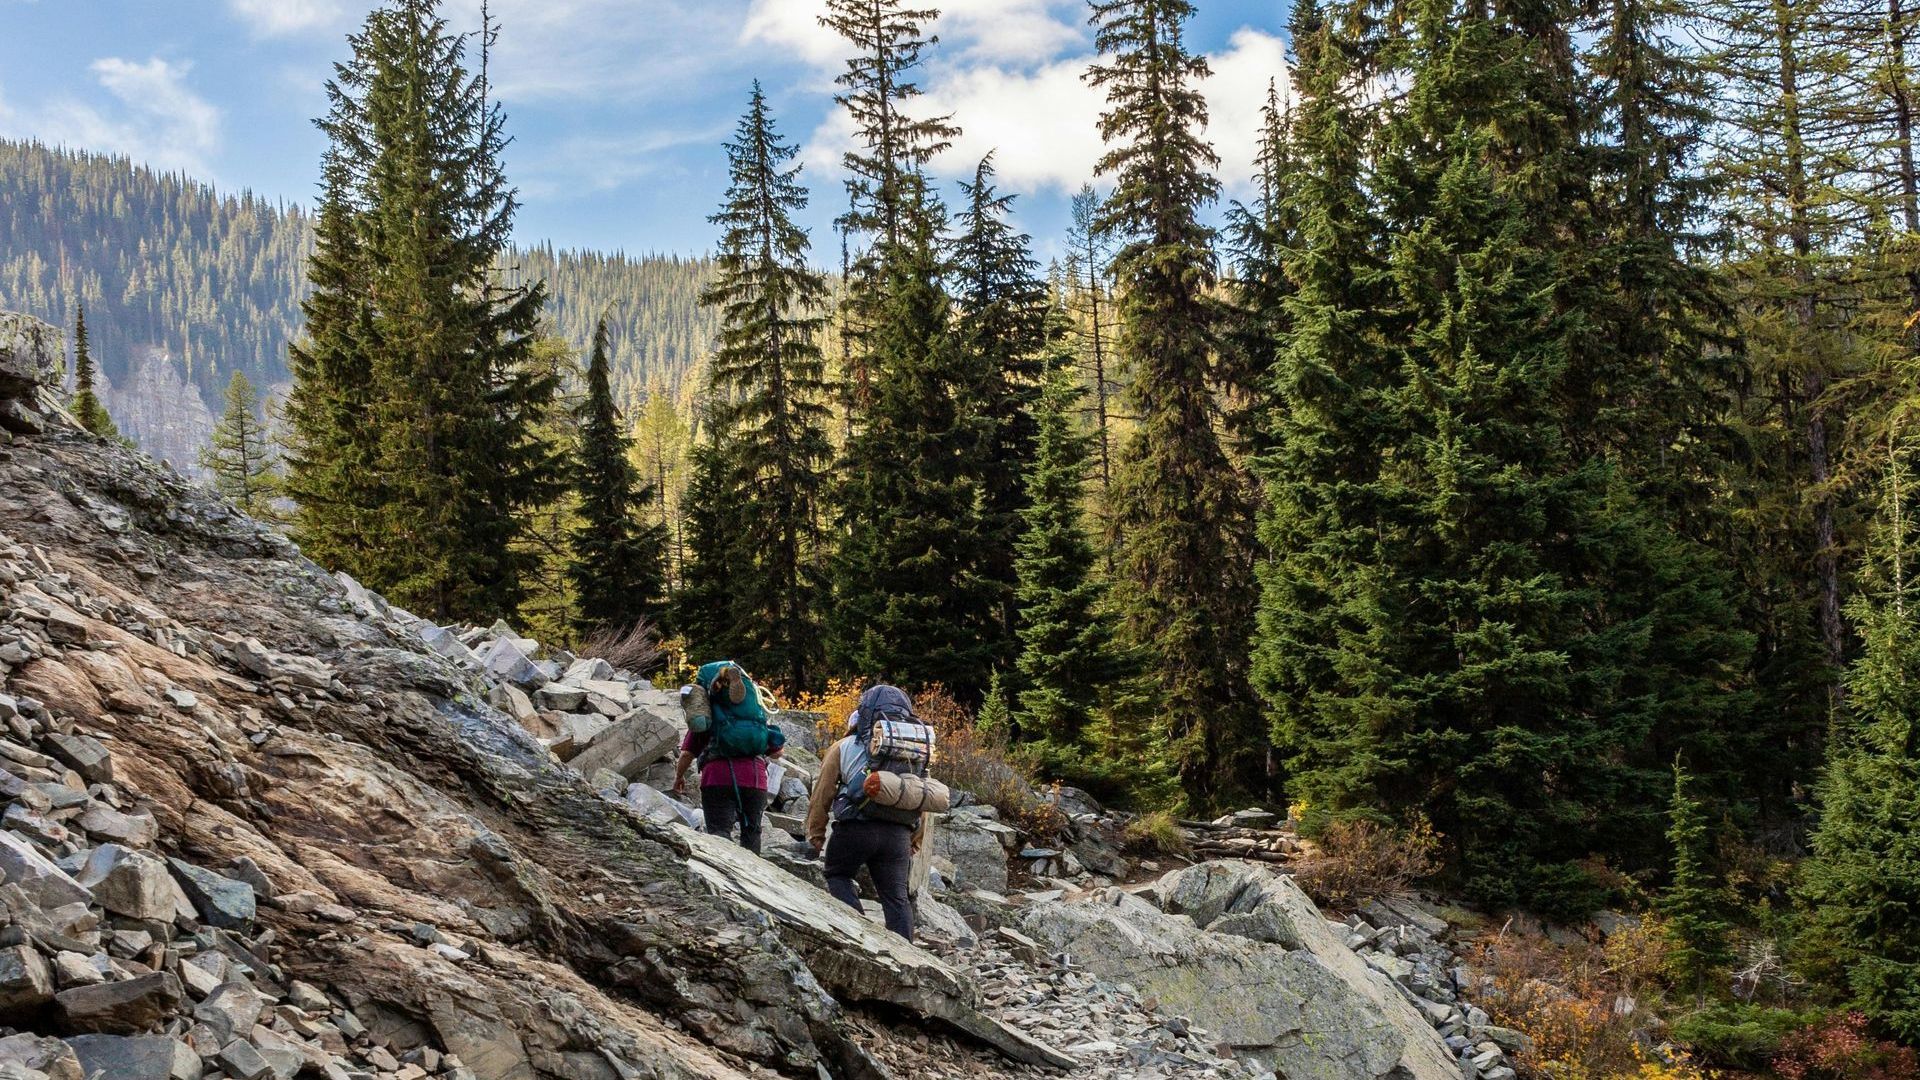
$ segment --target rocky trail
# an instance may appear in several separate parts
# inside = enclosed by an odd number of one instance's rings
[[[1518,1043],[1465,999],[1471,979],[1447,950],[1445,924],[1412,902],[1329,922],[1281,870],[1289,839],[1262,813],[1194,829],[1203,862],[1145,881],[1114,843],[1117,818],[1088,803],[1063,807],[1071,824],[1058,848],[1040,847],[984,807],[959,807],[936,823],[917,898],[926,947],[911,947],[816,889],[819,872],[794,835],[817,718],[782,713],[796,745],[760,858],[686,827],[695,813],[662,795],[681,728],[674,699],[642,679],[495,628],[435,627],[306,561],[286,539],[144,456],[77,432],[49,393],[59,334],[30,320],[0,315],[0,974],[0,1080],[423,1080],[612,1080],[761,1076],[879,1078],[1026,1076],[1513,1080],[1507,1053]]]

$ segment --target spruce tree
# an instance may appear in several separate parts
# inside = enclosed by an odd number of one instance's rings
[[[1880,487],[1883,505],[1871,553],[1873,578],[1849,608],[1864,649],[1848,674],[1848,710],[1830,742],[1826,768],[1818,787],[1819,817],[1812,839],[1813,857],[1803,866],[1798,896],[1807,923],[1799,944],[1808,966],[1844,989],[1848,1001],[1895,1038],[1920,1042],[1920,920],[1915,917],[1914,897],[1920,896],[1920,622],[1915,622],[1909,564],[1916,533],[1909,485],[1915,448],[1913,437],[1897,430],[1888,437]]]
[[[1098,490],[1097,504],[1104,530],[1112,476],[1112,403],[1118,390],[1110,349],[1113,326],[1108,286],[1111,258],[1110,240],[1096,227],[1101,201],[1091,185],[1083,185],[1073,197],[1068,242],[1071,251],[1068,267],[1070,273],[1069,308],[1075,316],[1083,339],[1082,360],[1091,392],[1090,406],[1094,424]]]
[[[658,622],[664,593],[665,528],[643,518],[656,493],[641,478],[630,456],[632,447],[609,385],[608,335],[604,318],[597,327],[586,375],[586,395],[576,411],[578,439],[574,460],[574,485],[579,498],[579,523],[571,538],[573,558],[568,571],[577,599],[576,625],[583,635],[605,630],[624,632],[646,618]]]
[[[274,521],[277,517],[275,502],[281,495],[283,485],[268,431],[261,419],[259,395],[244,372],[236,370],[229,381],[222,415],[214,430],[209,447],[201,453],[201,465],[211,473],[213,488],[247,514],[261,521]]]
[[[686,497],[686,524],[688,559],[681,587],[675,601],[674,626],[688,650],[690,659],[733,658],[747,654],[752,645],[739,603],[743,584],[754,571],[756,552],[750,549],[728,494],[736,492],[733,449],[727,436],[703,417],[703,432],[690,455],[691,472]]]
[[[1013,715],[1020,740],[1037,743],[1048,774],[1084,784],[1100,772],[1097,749],[1085,737],[1093,720],[1111,700],[1111,691],[1123,672],[1112,618],[1105,606],[1105,585],[1095,573],[1097,559],[1081,523],[1091,439],[1076,428],[1076,406],[1083,393],[1070,370],[1062,366],[1050,376],[1039,405],[1036,455],[1025,481],[1028,504],[1022,515],[1026,527],[1016,546],[1020,616],[1019,690]]]
[[[735,658],[796,694],[823,683],[821,497],[831,457],[824,357],[819,342],[827,293],[825,277],[807,264],[808,237],[791,219],[808,204],[792,159],[798,150],[781,141],[758,83],[728,151],[732,181],[721,210],[710,219],[723,228],[716,278],[700,299],[724,314],[720,342],[711,359],[709,423],[725,431],[729,447],[717,505],[738,531],[752,562],[733,583],[732,618],[745,637]]]
[[[1293,129],[1295,111],[1282,101],[1277,84],[1270,81],[1262,111],[1254,200],[1248,205],[1235,204],[1228,214],[1230,243],[1235,257],[1232,302],[1224,354],[1228,367],[1225,379],[1232,393],[1229,429],[1250,454],[1267,450],[1278,419],[1271,414],[1277,402],[1273,387],[1278,357],[1291,334],[1286,302],[1295,285],[1285,274],[1284,255],[1300,247],[1299,205],[1288,194],[1300,182],[1297,140]],[[1297,4],[1294,30],[1302,24]]]
[[[829,656],[834,669],[916,687],[943,684],[964,702],[977,703],[989,685],[995,624],[994,592],[978,571],[983,559],[980,514],[982,495],[973,452],[984,439],[984,424],[971,407],[970,361],[952,323],[952,301],[941,284],[946,271],[938,250],[939,207],[919,201],[906,223],[903,242],[880,258],[885,271],[870,340],[874,365],[871,408],[845,450],[846,475],[840,502],[842,539],[834,561],[835,616],[829,625]]]
[[[1703,805],[1691,789],[1692,779],[1679,759],[1675,760],[1667,837],[1672,850],[1671,878],[1658,903],[1670,944],[1669,968],[1686,990],[1703,996],[1715,975],[1724,971],[1731,960],[1729,915],[1736,900],[1714,872],[1712,835]]]
[[[117,441],[125,441],[95,390],[96,369],[92,357],[84,305],[77,305],[75,325],[75,389],[69,405],[73,415],[86,430],[99,437]]]
[[[958,311],[954,329],[974,368],[969,406],[981,420],[982,445],[976,450],[975,472],[982,485],[981,525],[984,560],[980,570],[986,584],[996,591],[996,638],[989,646],[997,659],[1009,660],[1016,648],[1014,545],[1021,534],[1026,495],[1022,480],[1033,457],[1036,425],[1031,409],[1040,389],[1041,358],[1050,334],[1050,300],[1027,236],[1016,232],[1008,219],[1013,196],[996,193],[991,154],[977,165],[972,181],[961,184],[964,198],[953,246],[951,271]]]
[[[321,324],[308,330],[317,355],[296,359],[296,376],[316,383],[296,390],[295,495],[316,499],[314,536],[321,548],[348,547],[345,567],[401,603],[436,618],[485,618],[518,607],[531,557],[520,544],[523,510],[554,494],[558,469],[534,431],[555,389],[553,379],[530,360],[545,293],[543,284],[502,285],[496,263],[510,241],[516,197],[504,178],[500,160],[507,140],[501,108],[487,99],[484,75],[467,69],[467,38],[449,32],[434,0],[389,0],[350,40],[355,55],[329,84],[327,186],[339,206],[333,228],[351,239],[328,250],[314,279]],[[358,515],[346,539],[326,517]],[[363,389],[348,389],[335,381],[346,374],[364,377]],[[344,424],[339,412],[349,401],[362,411]]]
[[[1186,50],[1182,31],[1194,8],[1187,0],[1098,0],[1093,6],[1099,60],[1087,77],[1108,95],[1099,130],[1109,146],[1098,168],[1116,183],[1095,224],[1122,242],[1114,264],[1123,324],[1117,349],[1128,379],[1127,402],[1139,425],[1122,446],[1113,481],[1111,535],[1125,638],[1151,657],[1151,677],[1163,696],[1167,744],[1188,799],[1197,808],[1211,807],[1237,789],[1264,784],[1253,712],[1245,660],[1251,628],[1251,562],[1246,485],[1221,445],[1213,358],[1218,322],[1211,292],[1216,276],[1212,231],[1199,215],[1217,195],[1216,155],[1200,136],[1208,111],[1197,84],[1209,72],[1205,60]]]

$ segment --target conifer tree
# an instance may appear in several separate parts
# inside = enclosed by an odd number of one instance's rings
[[[1026,496],[1022,480],[1034,453],[1035,423],[1031,408],[1040,391],[1041,358],[1050,336],[1050,300],[1030,249],[1030,237],[1016,232],[1008,219],[1013,196],[996,193],[990,154],[977,165],[972,181],[961,184],[965,199],[954,240],[951,271],[958,311],[954,330],[974,367],[968,407],[979,416],[983,442],[976,452],[975,472],[982,486],[981,526],[985,560],[980,570],[986,584],[996,591],[997,640],[989,646],[998,659],[1012,656],[1016,646],[1014,545],[1021,533]]]
[[[269,522],[277,520],[276,502],[283,487],[270,436],[261,418],[259,395],[243,371],[236,370],[229,381],[223,412],[200,462],[212,475],[212,487],[250,517]]]
[[[819,342],[827,293],[825,277],[807,264],[808,237],[791,219],[808,201],[791,161],[798,150],[780,140],[758,82],[728,152],[732,181],[721,210],[710,219],[723,228],[716,278],[701,300],[723,312],[723,327],[710,367],[712,394],[708,422],[727,433],[727,469],[718,503],[753,561],[733,583],[732,619],[746,636],[735,658],[797,693],[823,683],[821,497],[831,456],[824,357]]]
[[[1813,857],[1803,866],[1798,897],[1807,921],[1800,944],[1811,968],[1845,990],[1849,1002],[1895,1038],[1920,1042],[1920,922],[1914,918],[1913,898],[1920,893],[1920,627],[1913,612],[1914,591],[1908,567],[1916,534],[1909,484],[1915,447],[1912,436],[1896,429],[1888,437],[1880,487],[1883,506],[1873,543],[1873,581],[1849,607],[1864,648],[1849,674],[1848,711],[1828,747],[1827,767],[1818,787],[1819,817],[1812,839]]]
[[[1672,850],[1671,880],[1660,898],[1659,907],[1672,948],[1668,965],[1684,988],[1703,996],[1715,974],[1723,971],[1732,959],[1728,941],[1731,926],[1728,918],[1736,900],[1718,879],[1712,866],[1713,846],[1709,824],[1702,804],[1691,789],[1692,778],[1679,760],[1675,760],[1667,837]]]
[[[1014,717],[1020,739],[1037,743],[1048,774],[1083,783],[1098,770],[1096,749],[1086,740],[1087,730],[1123,673],[1111,615],[1105,608],[1104,584],[1095,574],[1094,550],[1081,522],[1090,439],[1076,429],[1075,408],[1082,392],[1070,370],[1061,366],[1049,378],[1039,406],[1036,455],[1025,481],[1028,504],[1022,514],[1026,528],[1016,546],[1020,611],[1019,689]]]
[[[121,442],[122,436],[95,390],[96,369],[92,357],[84,305],[77,305],[75,325],[75,390],[70,403],[74,416],[86,430],[99,437]]]
[[[1295,287],[1284,271],[1283,256],[1300,245],[1298,206],[1287,194],[1300,181],[1293,110],[1281,99],[1277,84],[1270,81],[1263,106],[1254,197],[1250,205],[1235,204],[1228,214],[1230,243],[1236,257],[1231,312],[1224,356],[1229,366],[1224,378],[1233,394],[1229,429],[1249,452],[1257,454],[1266,448],[1277,419],[1270,415],[1276,403],[1272,385],[1279,354],[1290,334],[1286,300]]]
[[[686,515],[688,559],[682,585],[675,602],[674,626],[689,651],[689,659],[745,656],[751,647],[749,629],[743,625],[740,610],[741,584],[753,573],[755,556],[728,501],[738,470],[732,465],[732,448],[725,434],[703,418],[703,433],[691,453]]]
[[[1110,353],[1112,327],[1111,302],[1107,286],[1111,257],[1109,239],[1096,226],[1101,200],[1089,183],[1073,195],[1068,242],[1071,251],[1068,266],[1072,280],[1069,292],[1069,306],[1083,323],[1083,362],[1086,367],[1094,426],[1097,469],[1098,501],[1103,527],[1112,477],[1112,401],[1118,389]]]
[[[626,631],[644,619],[658,620],[664,595],[665,528],[643,518],[656,492],[642,480],[630,457],[631,445],[610,389],[607,331],[604,318],[596,331],[586,375],[586,394],[575,415],[579,433],[574,463],[576,491],[579,497],[579,524],[571,538],[573,559],[568,572],[578,600],[576,623],[583,635],[605,630]]]
[[[318,355],[296,359],[296,376],[315,383],[296,390],[295,495],[317,500],[316,517],[359,515],[346,544],[326,520],[313,521],[320,548],[350,547],[347,567],[397,600],[435,618],[481,618],[517,608],[530,557],[519,544],[523,509],[553,494],[558,469],[534,431],[556,387],[530,358],[545,293],[542,284],[504,285],[496,275],[497,259],[509,245],[516,199],[501,170],[505,117],[487,96],[484,75],[467,69],[467,38],[449,32],[434,0],[389,0],[350,40],[354,54],[329,84],[327,185],[339,208],[332,229],[351,240],[330,246],[315,278],[320,325],[308,329]],[[364,376],[364,390],[346,389],[335,380],[347,373]],[[339,415],[348,401],[363,408],[350,427]]]
[[[941,284],[945,269],[936,246],[940,208],[920,203],[909,217],[900,249],[881,256],[885,274],[870,341],[875,373],[870,411],[846,448],[846,477],[840,503],[842,539],[834,562],[835,616],[829,627],[829,656],[834,668],[910,686],[944,685],[964,702],[977,703],[987,688],[993,661],[994,591],[982,580],[981,493],[973,451],[984,441],[984,426],[971,405],[970,361],[952,323],[952,301]]]
[[[1194,8],[1187,0],[1097,0],[1093,8],[1100,59],[1087,77],[1108,95],[1099,130],[1109,146],[1098,168],[1116,183],[1096,226],[1121,241],[1114,271],[1122,301],[1119,352],[1128,379],[1127,402],[1140,424],[1123,445],[1114,475],[1112,534],[1125,637],[1151,657],[1151,678],[1164,696],[1167,743],[1190,803],[1204,809],[1236,788],[1264,784],[1264,776],[1234,775],[1260,758],[1245,665],[1251,625],[1251,559],[1245,484],[1221,447],[1214,393],[1217,318],[1210,292],[1216,278],[1211,232],[1199,214],[1217,195],[1216,155],[1200,136],[1208,111],[1197,84],[1209,72],[1205,60],[1186,50],[1182,31]]]

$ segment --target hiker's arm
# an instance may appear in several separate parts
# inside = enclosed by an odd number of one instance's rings
[[[686,774],[695,760],[695,755],[690,749],[684,748],[680,751],[675,767],[674,781],[671,791],[675,794],[684,794]]]
[[[910,843],[910,853],[917,854],[921,849],[926,837],[932,815],[927,813],[921,813],[916,827],[912,835]]]
[[[840,755],[841,743],[837,741],[823,754],[820,772],[810,796],[806,822],[807,840],[816,851],[824,848],[831,806],[840,783]]]

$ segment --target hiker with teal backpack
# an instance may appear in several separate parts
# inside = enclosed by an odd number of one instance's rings
[[[934,731],[915,714],[910,698],[898,688],[882,684],[863,693],[846,736],[827,749],[812,793],[806,823],[810,847],[817,853],[824,849],[826,880],[830,894],[861,911],[855,879],[864,867],[871,875],[888,929],[911,941],[914,933],[909,881],[912,860],[926,837],[927,813],[947,810],[950,792],[927,774],[934,754]]]
[[[718,661],[701,666],[692,684],[682,687],[682,706],[689,726],[676,765],[672,795],[684,797],[687,771],[697,760],[700,764],[701,802],[706,832],[728,838],[738,824],[741,845],[756,854],[760,851],[763,815],[769,801],[768,762],[783,754],[785,733],[770,722],[760,692],[746,672],[733,661]]]

